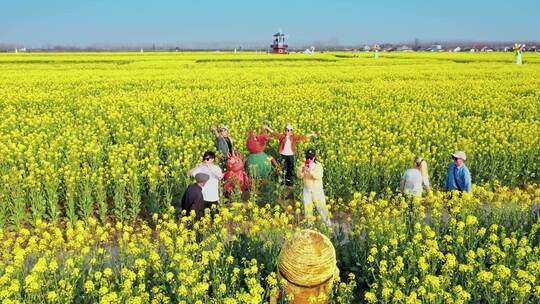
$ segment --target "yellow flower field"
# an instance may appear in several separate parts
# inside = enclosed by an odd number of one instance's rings
[[[215,222],[202,221],[189,230],[185,219],[179,220],[172,214],[171,203],[192,180],[185,175],[207,149],[216,150],[210,125],[228,125],[237,148],[246,156],[246,132],[266,124],[279,131],[290,122],[298,134],[316,132],[319,137],[299,144],[299,151],[313,146],[325,168],[324,183],[335,226],[331,230],[318,224],[314,226],[330,237],[336,248],[341,276],[332,293],[333,303],[371,302],[430,303],[502,302],[523,303],[540,302],[540,135],[540,55],[526,52],[523,66],[512,65],[512,53],[382,53],[376,61],[370,53],[291,54],[286,56],[246,53],[80,53],[0,54],[0,300],[4,303],[260,303],[269,301],[273,289],[281,284],[276,279],[275,261],[281,245],[295,230],[309,226],[299,205],[283,210],[285,193],[278,174],[273,174],[269,191],[253,190],[251,202],[222,206]],[[400,178],[416,153],[428,161],[434,193],[419,201],[409,201],[397,194]],[[453,196],[438,191],[443,185],[451,152],[466,150],[474,186],[473,195]],[[278,159],[277,140],[271,139],[266,152]],[[299,200],[301,185],[297,183],[295,191]]]
[[[387,53],[377,61],[364,52],[358,59],[347,53],[284,56],[248,54],[164,53],[76,53],[72,54],[5,54],[0,56],[0,103],[3,111],[0,118],[1,189],[2,201],[12,206],[10,214],[0,210],[0,227],[9,222],[18,224],[43,218],[55,221],[64,214],[73,222],[96,212],[103,218],[108,213],[120,218],[135,218],[141,209],[151,213],[165,210],[173,196],[188,182],[184,172],[199,159],[203,151],[214,146],[213,136],[209,129],[211,124],[227,124],[241,151],[245,152],[244,141],[248,128],[258,129],[263,122],[279,130],[288,122],[296,126],[297,133],[316,132],[320,137],[300,146],[300,150],[309,146],[315,148],[325,166],[327,196],[349,199],[355,190],[360,192],[395,190],[400,176],[415,153],[421,153],[430,165],[433,185],[442,185],[450,153],[457,149],[467,151],[474,183],[481,184],[498,181],[510,186],[539,181],[540,162],[539,138],[540,130],[539,71],[540,55],[527,53],[527,64],[521,66],[511,65],[511,54],[407,54]],[[277,142],[271,141],[268,152],[277,156]],[[106,206],[109,197],[116,197],[114,207]]]
[[[310,226],[298,210],[284,211],[278,206],[235,203],[221,210],[212,223],[208,212],[202,221],[192,224],[189,216],[178,220],[171,209],[161,215],[155,214],[149,222],[137,221],[125,225],[120,222],[101,224],[94,218],[60,227],[39,220],[33,228],[0,231],[0,301],[6,303],[267,303],[279,283],[276,276],[276,259],[283,242],[296,230]],[[420,201],[410,201],[400,196],[384,198],[374,194],[364,195],[357,193],[343,210],[334,211],[334,221],[342,223],[330,230],[318,220],[314,227],[330,237],[336,249],[341,276],[334,283],[330,303],[380,302],[385,303],[472,303],[483,302],[533,303],[540,301],[540,229],[539,212],[540,190],[537,186],[515,191],[501,186],[492,191],[476,186],[474,196],[448,198],[447,193],[436,192]]]

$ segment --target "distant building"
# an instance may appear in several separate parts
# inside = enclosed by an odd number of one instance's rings
[[[407,45],[403,45],[399,47],[395,50],[397,51],[406,52],[413,52],[413,50],[409,47]]]
[[[483,46],[480,50],[480,52],[493,52],[493,49],[487,46]]]
[[[288,46],[285,42],[286,35],[280,30],[279,32],[273,35],[274,38],[273,43],[270,47],[272,48],[272,53],[281,54],[287,54],[288,52]]]
[[[440,52],[444,51],[444,49],[442,45],[438,44],[435,44],[429,47],[424,49],[423,51],[428,52]]]

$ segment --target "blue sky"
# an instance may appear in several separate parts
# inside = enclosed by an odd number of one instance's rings
[[[540,0],[502,1],[498,0],[488,1],[426,1],[422,0],[394,1],[387,0],[369,1],[338,0],[332,1],[305,0],[289,1],[228,1],[222,0],[206,1],[70,0],[0,0],[0,43],[16,43],[34,47],[59,44],[80,46],[100,44],[127,44],[154,43],[158,45],[237,44],[248,43],[265,45],[272,41],[271,35],[281,28],[289,35],[289,42],[292,46],[320,42],[344,45],[379,42],[409,42],[417,38],[423,41],[452,41],[456,40],[479,41],[509,41],[540,40]]]

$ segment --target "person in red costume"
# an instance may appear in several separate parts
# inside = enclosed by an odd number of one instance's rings
[[[247,143],[247,148],[250,153],[247,159],[246,164],[247,171],[250,178],[257,178],[266,179],[270,173],[272,166],[275,168],[279,168],[279,164],[277,162],[273,157],[266,154],[265,151],[267,145],[268,137],[266,132],[263,128],[258,134],[254,134],[252,130],[248,130]]]
[[[227,163],[227,170],[224,176],[224,189],[225,195],[229,196],[234,190],[238,186],[239,190],[243,193],[249,191],[250,186],[250,182],[248,177],[244,169],[245,162],[241,157],[240,153],[233,154],[229,153]]]
[[[318,136],[314,133],[312,133],[305,135],[298,135],[293,133],[293,127],[290,123],[285,128],[283,133],[280,133],[273,130],[267,125],[263,125],[263,128],[271,133],[273,137],[277,138],[279,141],[279,152],[281,156],[285,170],[285,184],[290,188],[294,186],[293,180],[295,173],[294,157],[296,152],[296,143],[299,141],[303,141],[310,137],[314,137]]]

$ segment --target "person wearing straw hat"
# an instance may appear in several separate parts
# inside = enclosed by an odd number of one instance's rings
[[[422,196],[422,191],[424,187],[428,192],[431,190],[429,180],[428,169],[426,161],[420,156],[416,156],[413,161],[414,167],[406,170],[401,180],[400,185],[400,189],[403,195],[411,195],[417,197]]]
[[[324,235],[314,230],[304,229],[293,234],[284,244],[278,257],[277,266],[277,275],[280,282],[285,282],[280,289],[276,289],[272,291],[270,304],[279,303],[304,304],[312,303],[321,304],[327,303],[335,280],[339,277],[339,271],[337,264],[335,249],[331,241]]]
[[[196,220],[198,220],[204,216],[205,203],[204,200],[202,190],[206,184],[210,177],[208,174],[202,173],[196,173],[195,178],[196,182],[188,186],[184,192],[179,206],[175,206],[178,212],[185,210],[188,216],[193,209],[196,215]]]
[[[211,126],[211,128],[215,135],[216,139],[216,146],[219,152],[220,151],[223,155],[223,159],[226,161],[229,154],[234,155],[234,148],[233,141],[229,134],[229,130],[227,126],[225,125],[224,125],[219,128],[219,133],[217,127],[215,126]]]
[[[267,125],[263,125],[263,128],[270,132],[273,136],[279,140],[279,152],[283,161],[283,163],[286,172],[285,177],[285,184],[291,189],[293,185],[294,171],[295,166],[294,161],[294,156],[296,152],[296,143],[299,141],[303,141],[310,137],[314,137],[318,136],[314,133],[312,133],[305,135],[301,135],[293,134],[293,127],[291,124],[287,124],[282,134],[273,130]]]
[[[316,159],[315,151],[312,149],[308,149],[305,154],[306,161],[297,169],[297,174],[298,178],[302,179],[304,183],[303,196],[303,200],[305,213],[308,220],[309,221],[312,216],[313,205],[314,205],[325,223],[330,224],[323,186],[323,165],[318,161]]]
[[[452,154],[453,162],[449,164],[447,174],[444,190],[451,191],[456,190],[462,192],[471,192],[472,190],[471,175],[469,170],[465,164],[466,159],[466,155],[464,151],[457,151]]]

